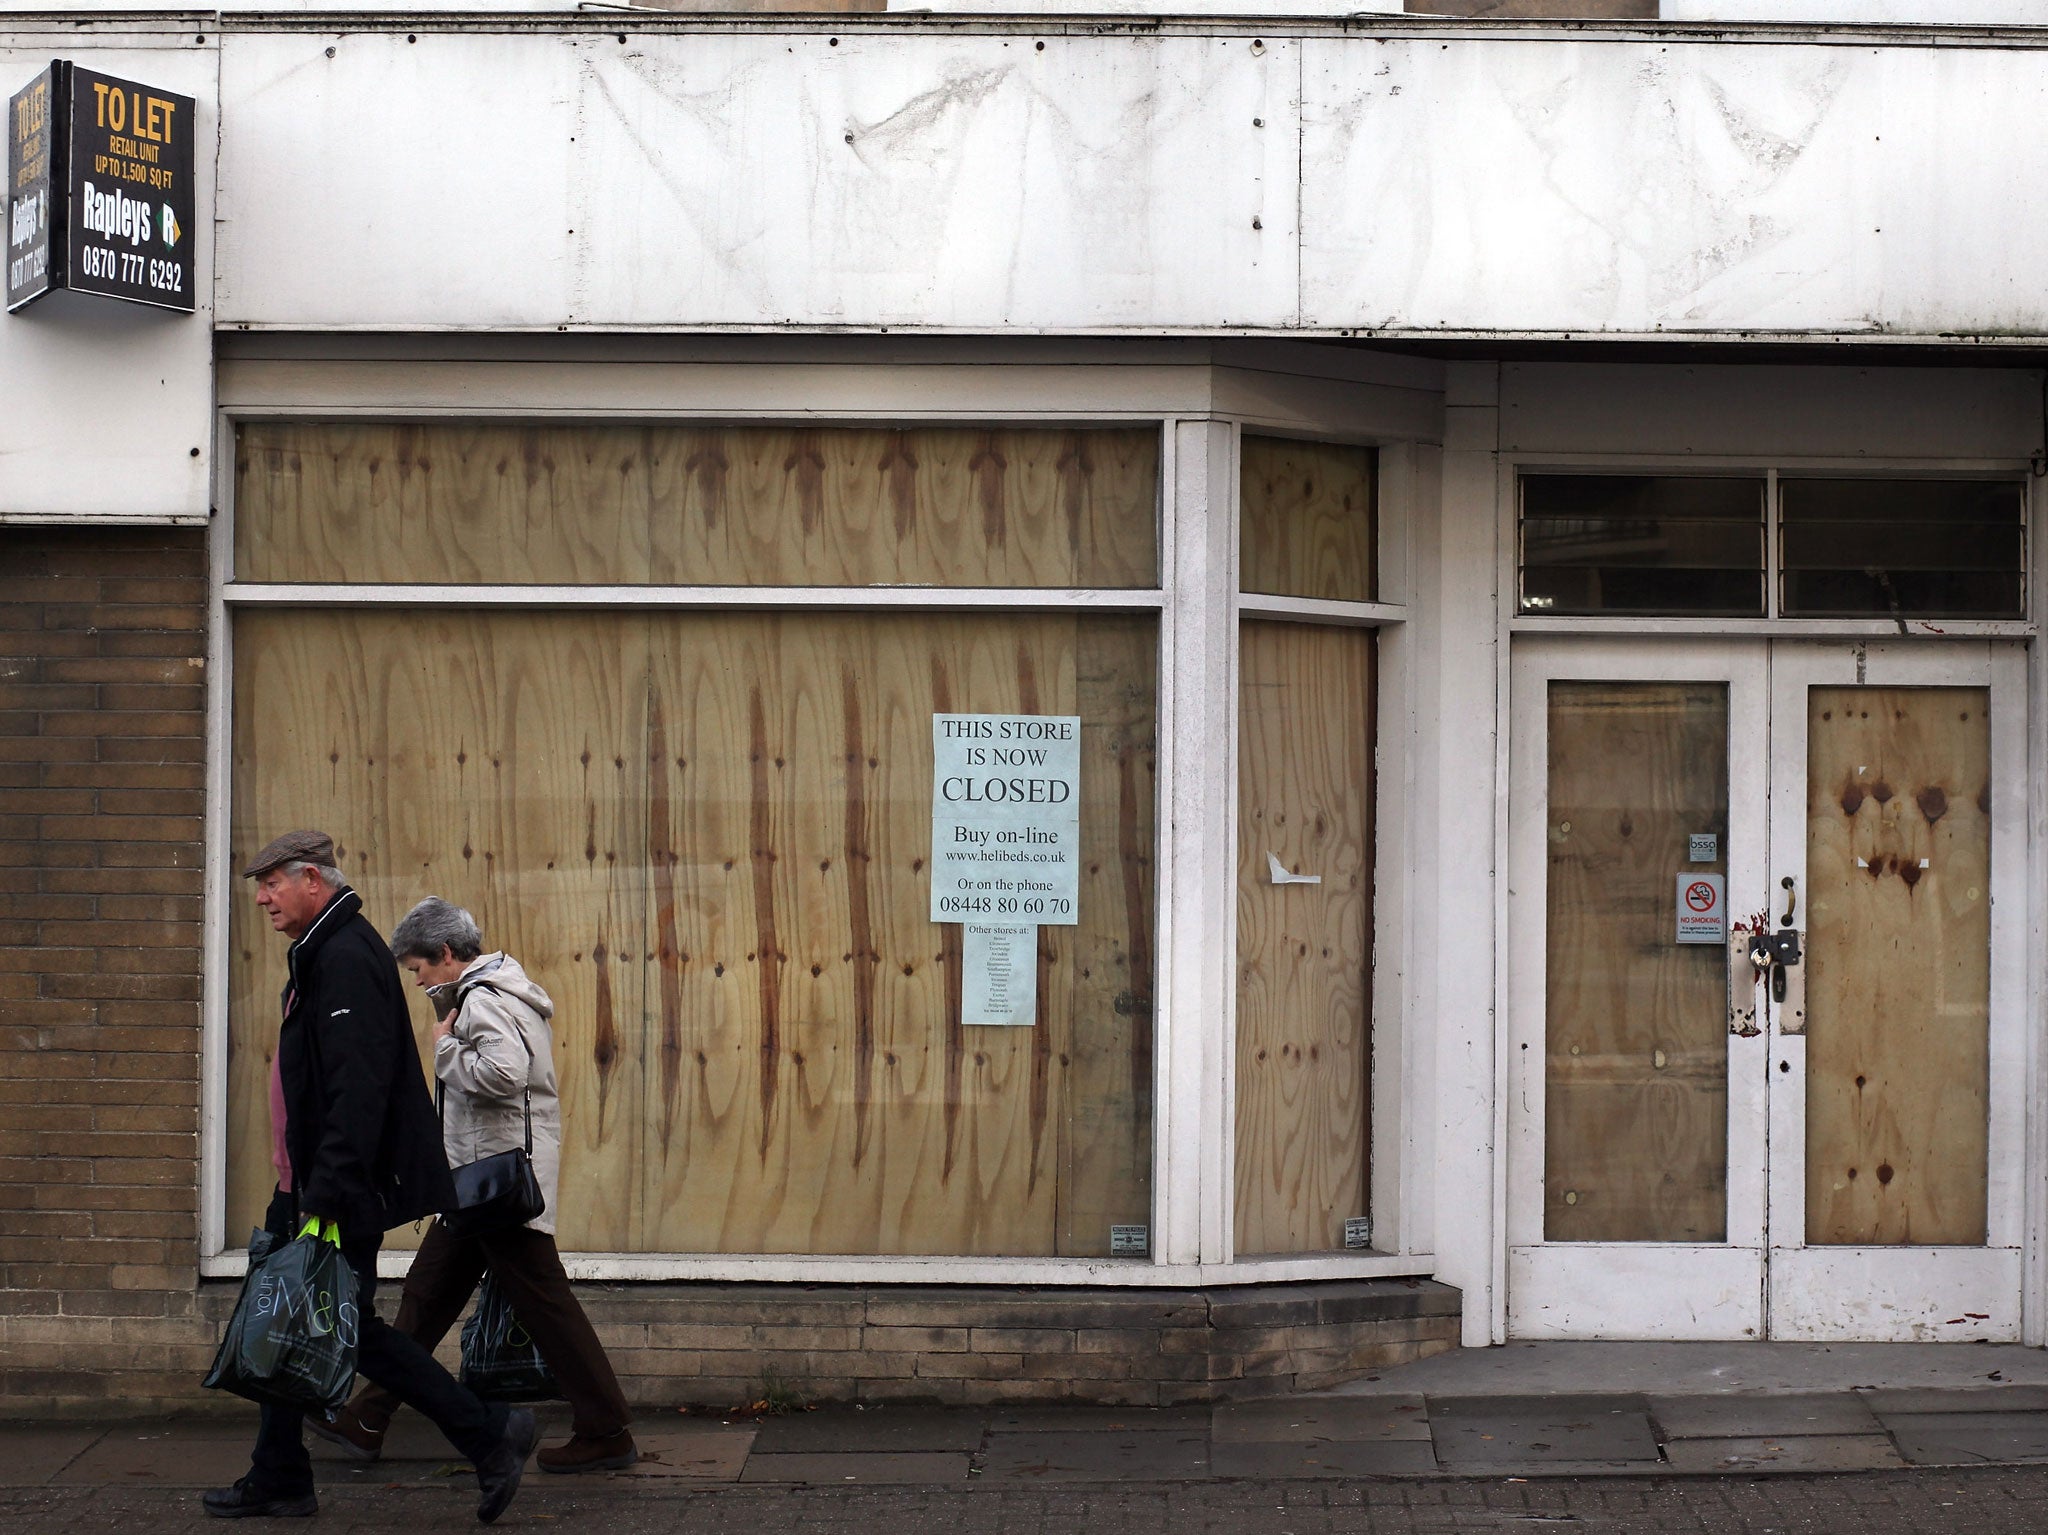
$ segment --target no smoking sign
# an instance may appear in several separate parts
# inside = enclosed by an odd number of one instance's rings
[[[1719,944],[1725,941],[1726,934],[1724,877],[1718,874],[1680,873],[1676,880],[1676,942],[1680,944]]]

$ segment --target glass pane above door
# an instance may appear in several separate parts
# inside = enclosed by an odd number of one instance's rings
[[[1551,681],[1548,694],[1544,1239],[1551,1242],[1718,1242],[1726,1239],[1728,1077],[1725,949],[1721,944],[1678,942],[1678,876],[1727,873],[1729,695],[1724,682]]]

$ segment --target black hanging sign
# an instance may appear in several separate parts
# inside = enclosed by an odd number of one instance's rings
[[[101,74],[60,59],[9,99],[7,308],[16,310],[52,288],[66,288],[189,313],[195,309],[197,285],[194,260],[196,209],[194,178],[196,106],[193,98]]]

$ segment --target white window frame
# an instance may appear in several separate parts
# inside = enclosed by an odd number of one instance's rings
[[[359,349],[313,361],[263,354],[222,362],[216,412],[217,507],[210,544],[206,850],[202,1053],[201,1274],[228,1277],[246,1271],[246,1254],[226,1234],[227,927],[238,888],[228,861],[234,612],[253,607],[487,605],[536,608],[781,609],[971,612],[1057,607],[1159,616],[1152,1221],[1150,1259],[565,1253],[572,1279],[1155,1286],[1430,1275],[1436,1259],[1413,1240],[1429,1223],[1412,1221],[1413,1129],[1429,1118],[1411,1079],[1401,909],[1407,848],[1380,847],[1374,934],[1373,1251],[1238,1260],[1231,1248],[1235,957],[1235,751],[1216,752],[1216,739],[1234,739],[1239,611],[1382,627],[1378,827],[1402,828],[1407,699],[1399,602],[1327,605],[1237,594],[1237,442],[1243,428],[1379,448],[1381,592],[1401,591],[1415,441],[1432,430],[1426,370],[1395,361],[1376,382],[1371,365],[1268,346],[1246,349],[1252,372],[1214,365],[1212,346],[1168,360],[1105,350],[1080,362],[1017,355],[1018,348],[950,348],[925,366],[903,360],[761,361],[743,351],[691,361],[519,361],[498,350],[472,362],[437,356],[432,343],[365,358]],[[361,586],[233,582],[235,432],[247,421],[349,419],[655,421],[832,425],[1157,426],[1161,433],[1158,587],[1132,590],[913,587]],[[385,1252],[379,1273],[403,1275],[412,1254]]]

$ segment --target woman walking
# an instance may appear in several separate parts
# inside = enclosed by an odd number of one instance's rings
[[[530,1094],[533,1167],[545,1198],[544,1213],[522,1226],[466,1237],[454,1237],[438,1218],[428,1232],[407,1276],[395,1325],[431,1351],[459,1316],[488,1268],[573,1409],[572,1436],[564,1445],[542,1449],[535,1460],[544,1472],[569,1473],[623,1468],[637,1461],[628,1408],[611,1365],[568,1282],[554,1238],[561,1131],[548,996],[507,953],[482,953],[482,934],[469,912],[431,896],[414,907],[392,931],[392,951],[436,1005],[434,1070],[444,1098],[444,1150],[452,1167],[525,1145]],[[363,1459],[375,1459],[398,1401],[387,1392],[369,1385],[328,1420],[308,1419],[308,1427]]]

